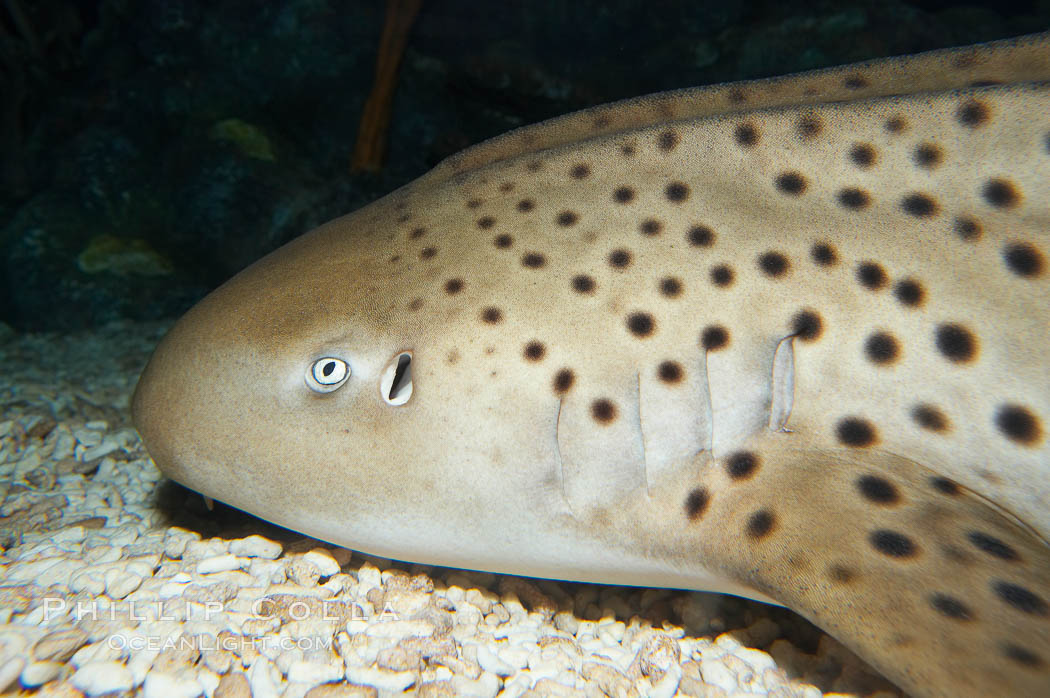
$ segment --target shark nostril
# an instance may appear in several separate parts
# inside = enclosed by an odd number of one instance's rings
[[[413,386],[411,369],[412,355],[408,352],[401,352],[391,360],[383,372],[380,386],[380,390],[383,400],[388,404],[395,406],[400,406],[407,403],[412,394]]]

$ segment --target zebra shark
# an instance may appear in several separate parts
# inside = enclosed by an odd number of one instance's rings
[[[788,606],[836,637],[914,696],[1050,695],[1050,358],[1050,90],[1050,34],[1040,35],[775,78],[659,94],[591,109],[515,131],[454,156],[423,177],[364,208],[320,227],[254,263],[191,309],[161,342],[138,383],[132,406],[135,423],[157,465],[173,480],[273,522],[355,549],[398,559],[561,579],[719,591]]]

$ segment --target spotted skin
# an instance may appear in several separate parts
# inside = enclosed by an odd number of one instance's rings
[[[368,552],[423,562],[557,578],[716,590],[786,604],[831,633],[916,696],[1050,695],[1050,374],[1049,363],[1050,42],[1039,36],[771,80],[658,95],[582,112],[509,134],[455,156],[413,184],[304,236],[248,268],[190,311],[161,343],[137,387],[132,412],[146,445],[166,475],[282,525]],[[412,398],[396,407],[380,391],[385,370],[404,352],[411,352]],[[346,360],[351,376],[336,390],[318,393],[304,378],[322,356]]]

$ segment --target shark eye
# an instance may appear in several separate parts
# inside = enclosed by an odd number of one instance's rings
[[[313,391],[325,393],[333,391],[340,387],[350,375],[350,370],[348,364],[339,358],[331,357],[325,357],[315,361],[310,368],[306,376],[306,383]]]

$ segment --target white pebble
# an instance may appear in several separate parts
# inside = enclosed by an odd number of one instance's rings
[[[122,571],[118,569],[109,569],[105,575],[105,590],[107,595],[112,599],[123,599],[140,587],[143,581],[143,577],[136,573],[131,571]]]
[[[73,685],[89,696],[96,696],[111,693],[130,691],[134,684],[132,674],[124,664],[116,661],[92,661],[81,666],[73,675],[71,680]]]
[[[336,574],[340,571],[339,565],[329,552],[321,549],[314,549],[304,554],[303,559],[315,565],[320,572],[322,577],[330,577]]]
[[[410,671],[395,672],[365,667],[348,667],[346,671],[346,677],[349,682],[374,686],[378,689],[390,691],[403,691],[413,684],[415,677],[415,673]]]
[[[28,664],[22,672],[19,678],[22,685],[27,688],[35,688],[55,679],[59,674],[63,666],[61,663],[50,661],[37,661]]]
[[[700,663],[700,667],[701,675],[705,683],[711,684],[723,689],[727,692],[731,693],[739,688],[735,675],[725,664],[718,660],[711,660],[703,659]]]
[[[196,569],[197,573],[202,575],[237,570],[241,569],[244,565],[241,559],[234,555],[229,553],[225,553],[203,559],[197,563]]]
[[[500,685],[499,679],[494,675],[490,673],[482,673],[478,679],[473,680],[461,675],[457,675],[452,678],[453,685],[455,688],[456,695],[483,698],[494,698],[499,691]]]
[[[259,535],[253,535],[245,538],[229,541],[229,552],[240,557],[272,559],[279,557],[283,550],[281,544]]]
[[[25,665],[25,660],[19,656],[14,656],[5,661],[0,667],[0,692],[6,691],[18,678],[22,672]]]
[[[484,645],[477,645],[477,660],[480,666],[486,671],[497,676],[508,677],[515,673],[515,668],[501,659],[495,652]]]
[[[682,670],[680,664],[672,664],[667,670],[661,678],[651,689],[646,692],[647,698],[671,698],[676,694],[682,675]]]
[[[141,694],[142,698],[195,698],[203,693],[203,688],[200,683],[190,676],[179,676],[164,672],[152,671],[146,677]]]
[[[295,661],[288,667],[287,677],[290,682],[299,682],[311,686],[336,681],[342,678],[344,674],[344,667],[329,663],[302,661]]]
[[[279,694],[277,684],[279,680],[279,673],[273,663],[264,656],[260,655],[253,662],[248,672],[248,676],[252,698],[277,698]]]

